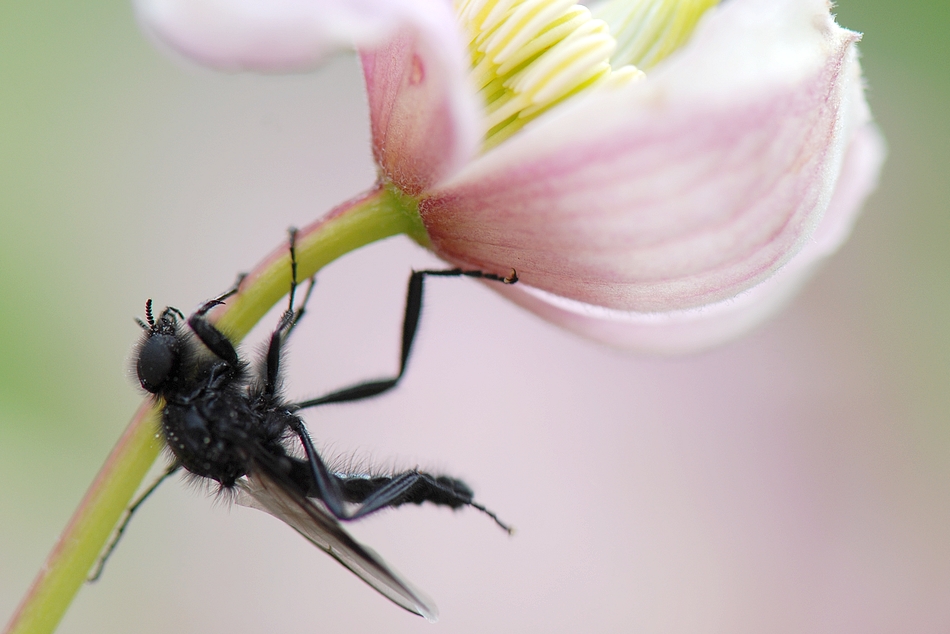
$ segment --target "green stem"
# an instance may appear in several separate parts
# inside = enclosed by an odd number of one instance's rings
[[[163,447],[158,426],[158,409],[149,398],[138,410],[89,489],[5,630],[5,634],[44,634],[53,632],[84,581],[135,492]],[[427,239],[413,201],[387,185],[378,185],[373,190],[336,208],[319,220],[299,231],[297,237],[298,277],[305,280],[333,260],[366,244],[398,234],[406,234],[424,245]],[[289,251],[284,242],[245,277],[238,292],[210,317],[234,341],[238,341],[289,291]]]

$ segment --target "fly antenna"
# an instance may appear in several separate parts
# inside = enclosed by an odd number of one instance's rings
[[[145,309],[146,319],[150,328],[148,329],[154,328],[155,324],[152,309],[152,299],[148,299],[146,302]]]

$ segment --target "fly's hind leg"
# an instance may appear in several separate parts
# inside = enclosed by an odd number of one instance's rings
[[[391,378],[364,382],[338,390],[318,398],[296,404],[297,409],[304,409],[330,403],[355,401],[375,396],[394,388],[404,375],[417,330],[420,317],[424,290],[424,281],[427,276],[448,277],[469,277],[495,281],[505,284],[513,284],[518,281],[517,272],[513,269],[507,277],[480,271],[467,271],[460,269],[430,270],[414,271],[409,280],[403,326],[399,370],[397,375]]]

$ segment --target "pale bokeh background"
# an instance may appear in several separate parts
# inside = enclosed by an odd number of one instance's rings
[[[657,633],[946,632],[950,626],[950,365],[948,163],[950,157],[948,8],[940,1],[841,0],[840,22],[867,33],[862,47],[872,106],[892,149],[882,182],[850,242],[785,314],[743,340],[698,357],[647,359],[589,344],[546,325],[470,281],[433,280],[411,370],[398,392],[369,403],[338,406],[308,415],[311,432],[329,451],[389,465],[441,469],[469,480],[482,501],[519,529],[510,540],[483,515],[424,507],[385,513],[352,527],[355,534],[436,599],[443,617],[436,627],[401,612],[286,527],[255,510],[223,508],[177,481],[164,486],[137,516],[99,585],[84,588],[62,625],[61,632],[535,632],[628,631]],[[355,59],[344,56],[310,76],[262,77],[216,75],[163,57],[141,37],[126,3],[38,2],[0,4],[0,479],[0,620],[6,621],[141,397],[127,368],[145,298],[189,309],[220,290],[282,240],[287,225],[301,225],[372,183],[365,108]],[[289,369],[290,393],[301,397],[394,370],[405,282],[410,268],[435,262],[407,240],[395,239],[346,257],[323,272],[310,314],[294,336]]]

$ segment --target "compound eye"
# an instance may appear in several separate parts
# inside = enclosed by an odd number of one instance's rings
[[[140,350],[137,362],[137,371],[140,382],[143,388],[152,393],[157,393],[168,379],[177,366],[178,358],[178,341],[173,335],[159,334],[154,334],[145,341]]]

